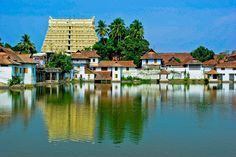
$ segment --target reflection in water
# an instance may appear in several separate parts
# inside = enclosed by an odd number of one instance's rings
[[[230,84],[210,84],[206,86],[200,85],[190,85],[186,86],[182,85],[157,84],[132,86],[124,85],[117,83],[112,84],[82,84],[59,86],[37,87],[36,89],[21,91],[0,91],[0,99],[2,103],[0,105],[0,128],[4,128],[18,117],[21,117],[26,127],[36,109],[41,109],[48,134],[48,139],[50,142],[61,141],[76,141],[97,142],[101,143],[106,140],[110,140],[114,143],[123,143],[128,140],[135,143],[139,143],[142,139],[148,120],[157,115],[157,111],[164,112],[172,110],[191,111],[196,118],[199,126],[203,125],[208,116],[216,112],[223,115],[230,109],[234,115],[236,102],[234,85]],[[216,104],[221,106],[216,108],[214,107]]]
[[[10,125],[12,121],[18,118],[22,119],[25,127],[27,127],[28,124],[35,110],[35,89],[31,90],[24,90],[26,91],[18,90],[11,91],[5,90],[0,90],[0,99],[1,103],[0,104],[0,128],[4,128],[6,126]]]

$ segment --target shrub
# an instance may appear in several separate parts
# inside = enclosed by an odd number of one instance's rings
[[[13,77],[13,78],[8,80],[8,85],[11,86],[16,85],[21,83],[21,78],[17,76]]]

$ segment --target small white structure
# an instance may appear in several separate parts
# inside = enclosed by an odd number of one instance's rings
[[[74,69],[74,79],[88,81],[94,81],[95,76],[93,72],[89,67],[93,66],[97,66],[98,65],[100,56],[98,55],[96,51],[79,51],[71,54],[73,66],[74,66],[73,71]]]
[[[96,75],[95,78],[96,81],[121,81],[123,72],[135,71],[136,65],[132,62],[134,61],[100,61],[98,65],[96,66],[91,66],[92,70],[93,68]]]
[[[216,65],[216,70],[219,75],[219,79],[224,82],[230,82],[228,81],[235,82],[236,80],[236,61],[229,61],[231,62],[227,62],[221,63]]]
[[[31,54],[20,54],[13,51],[11,49],[0,47],[0,82],[6,84],[7,84],[10,79],[13,79],[13,77],[20,77],[22,81],[23,84],[35,84],[36,82],[36,63],[34,63],[32,57],[31,59]]]
[[[162,63],[162,58],[152,49],[149,50],[149,51],[144,54],[141,58],[142,66],[142,68],[147,69],[160,69],[160,67]]]

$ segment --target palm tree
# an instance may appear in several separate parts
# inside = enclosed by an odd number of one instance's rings
[[[130,25],[128,32],[129,32],[128,35],[129,33],[128,37],[131,37],[135,39],[143,39],[144,37],[144,30],[143,26],[141,22],[137,20],[134,20]]]
[[[31,54],[36,52],[35,46],[34,45],[30,40],[30,36],[26,34],[22,36],[21,42],[16,45],[15,50],[20,51],[23,53],[31,53]]]
[[[118,18],[114,20],[109,26],[110,30],[109,37],[114,40],[118,42],[122,40],[123,39],[124,39],[126,32],[125,24],[123,20],[120,18]]]
[[[98,27],[97,25],[96,31],[100,38],[103,39],[104,39],[104,37],[108,34],[109,28],[108,30],[106,23],[105,25],[105,21],[101,20],[98,21]]]

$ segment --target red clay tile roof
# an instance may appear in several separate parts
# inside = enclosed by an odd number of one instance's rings
[[[144,54],[141,58],[142,59],[161,59],[159,55],[153,50],[152,49],[150,50]]]
[[[176,52],[167,52],[163,53],[158,53],[158,54],[163,61],[165,65],[167,63],[173,58],[177,58],[176,59],[178,58],[181,62],[182,63],[187,61],[185,60],[189,60],[193,58],[190,53],[186,52],[180,52],[182,53]]]
[[[31,58],[31,54],[18,54],[18,55],[21,59],[23,62],[24,63],[31,64],[35,64],[32,57]]]
[[[203,61],[203,65],[209,66],[210,65],[214,66],[218,63],[216,59],[212,59],[208,60],[204,62]]]
[[[179,62],[177,61],[175,57],[173,57],[166,63],[165,64],[165,65],[170,66],[182,66],[183,65],[181,61]]]
[[[96,58],[100,58],[100,57],[97,53],[97,51],[79,51],[72,53],[71,57],[74,59],[83,59]]]
[[[96,53],[98,52],[94,50],[92,51],[81,51],[81,53],[89,58],[100,58],[100,56]]]
[[[205,74],[212,75],[218,74],[216,70],[211,70]]]
[[[75,52],[77,53],[72,53],[71,56],[72,59],[89,59],[89,57],[85,55],[80,52]]]
[[[1,52],[0,55],[0,64],[3,65],[17,65],[21,63],[18,63],[12,60],[9,55],[6,54]]]
[[[229,61],[231,62],[227,62],[221,63],[216,65],[217,68],[236,68],[236,61]]]
[[[184,63],[185,65],[188,64],[201,64],[203,63],[196,59],[191,59]]]
[[[0,52],[3,53],[4,53],[8,56],[9,56],[12,61],[20,63],[33,64],[37,64],[35,63],[34,63],[32,58],[30,58],[30,54],[21,54],[17,53],[12,50],[8,48],[5,48],[0,46]]]
[[[100,61],[98,65],[92,65],[90,66],[101,67],[136,67],[136,65],[132,62],[134,61]]]
[[[111,73],[111,71],[94,71],[95,75],[95,80],[100,80],[98,81],[105,80],[112,80]]]

